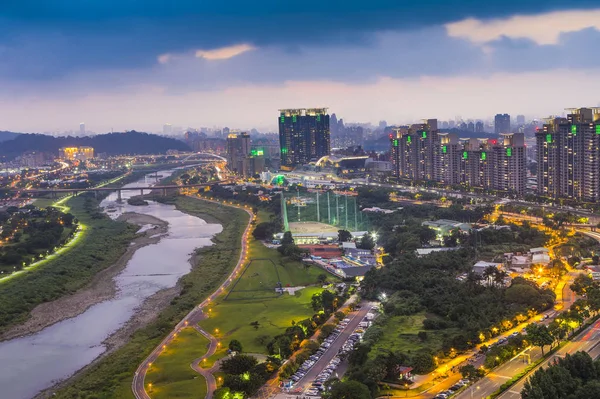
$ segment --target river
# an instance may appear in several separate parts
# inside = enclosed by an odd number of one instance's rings
[[[2,365],[0,376],[0,397],[4,399],[21,399],[30,398],[57,382],[70,376],[106,351],[103,341],[127,322],[145,299],[163,289],[173,287],[179,278],[190,271],[189,259],[195,248],[211,245],[211,238],[223,229],[219,224],[208,224],[203,220],[176,210],[174,206],[149,201],[149,206],[129,206],[125,200],[140,193],[136,191],[122,191],[123,204],[116,204],[117,194],[112,192],[100,205],[111,208],[110,217],[116,218],[123,212],[133,212],[150,215],[169,223],[168,232],[158,243],[138,249],[122,271],[115,279],[117,294],[113,299],[93,305],[80,315],[62,321],[31,335],[10,340],[0,343],[0,361]],[[148,176],[124,187],[143,186],[149,187],[156,183],[154,178]],[[159,178],[168,177],[174,170],[159,172]]]

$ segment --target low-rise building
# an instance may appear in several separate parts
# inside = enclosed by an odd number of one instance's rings
[[[457,229],[462,232],[465,233],[470,231],[472,227],[470,224],[457,221],[444,219],[433,221],[426,221],[421,224],[424,226],[426,226],[436,231],[437,238],[440,239],[451,234],[452,231]]]
[[[502,268],[502,264],[498,263],[489,262],[483,261],[479,261],[473,266],[472,270],[475,274],[482,275],[484,274],[485,270],[489,268],[490,267],[494,267],[498,269]]]

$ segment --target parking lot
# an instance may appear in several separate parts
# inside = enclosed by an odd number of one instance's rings
[[[309,397],[318,397],[324,388],[324,383],[329,379],[336,376],[336,370],[342,360],[339,355],[346,354],[353,349],[355,344],[360,340],[368,324],[366,321],[367,315],[372,308],[374,304],[367,303],[363,303],[361,308],[352,312],[338,325],[336,329],[322,344],[318,351],[306,361],[294,375],[289,379],[294,383],[287,395],[281,396],[277,396],[277,398],[286,398],[290,395],[299,395]],[[373,312],[368,317],[372,318]]]

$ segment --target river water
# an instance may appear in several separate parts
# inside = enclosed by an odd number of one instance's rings
[[[106,350],[102,342],[127,322],[146,298],[163,289],[173,287],[179,278],[190,271],[189,258],[195,248],[211,245],[211,237],[223,230],[219,224],[208,224],[203,220],[178,211],[174,206],[152,202],[147,206],[129,206],[125,200],[140,193],[136,191],[122,191],[123,204],[116,204],[117,194],[112,192],[100,205],[111,209],[109,215],[114,218],[127,211],[150,215],[169,223],[168,233],[157,243],[138,249],[122,271],[115,279],[117,294],[113,299],[93,305],[80,315],[60,322],[31,335],[0,343],[0,399],[29,399],[42,390],[71,375],[92,361]],[[155,182],[154,177],[147,177],[125,187],[153,186]],[[173,171],[159,172],[159,179],[169,176]]]

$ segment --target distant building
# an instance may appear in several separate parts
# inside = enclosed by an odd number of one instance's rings
[[[279,110],[280,115],[278,120],[279,124],[279,137],[281,157],[281,164],[282,168],[290,169],[296,166],[310,163],[330,154],[330,133],[329,116],[327,112],[327,108],[314,108],[310,109],[283,109]]]
[[[511,132],[510,115],[508,114],[497,114],[494,119],[495,125],[495,132],[496,134],[507,133]]]
[[[171,124],[167,123],[163,125],[163,134],[166,135],[171,135],[173,131],[173,128]]]
[[[80,123],[79,128],[79,132],[81,135],[85,135],[86,134],[86,130],[85,123],[81,122],[83,123]]]
[[[90,147],[64,147],[59,149],[59,158],[67,160],[76,160],[85,161],[94,158],[94,148]]]
[[[479,121],[475,124],[475,132],[478,133],[483,133],[484,131],[484,126],[483,122]]]
[[[467,130],[471,132],[475,132],[475,125],[472,121],[467,124]]]
[[[524,125],[525,123],[525,116],[523,115],[517,115],[516,120],[517,125]]]

